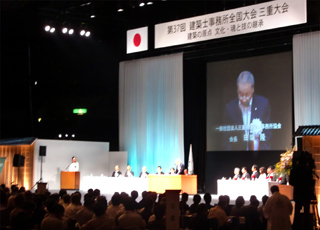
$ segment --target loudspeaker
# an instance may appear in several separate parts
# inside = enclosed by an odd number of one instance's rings
[[[297,150],[299,151],[303,151],[303,146],[302,137],[298,137],[297,140]]]
[[[40,146],[39,151],[39,156],[46,156],[46,146]]]
[[[14,156],[13,163],[13,167],[23,167],[24,165],[25,157],[19,154],[15,154]]]

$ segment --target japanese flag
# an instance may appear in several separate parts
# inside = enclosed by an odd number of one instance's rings
[[[136,28],[138,29],[128,30],[127,33],[127,54],[137,52],[144,51],[148,50],[148,27],[147,27]]]

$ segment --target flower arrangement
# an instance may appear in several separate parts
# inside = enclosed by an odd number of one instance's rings
[[[276,176],[285,175],[290,175],[290,171],[292,168],[292,162],[293,154],[295,150],[295,146],[294,146],[290,149],[289,149],[284,153],[280,154],[280,160],[275,166],[275,173],[278,175]]]

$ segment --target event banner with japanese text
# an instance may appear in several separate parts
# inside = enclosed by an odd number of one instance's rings
[[[277,0],[263,3],[215,13],[164,23],[155,25],[155,48],[160,48],[191,43],[226,37],[243,34],[261,31],[283,27],[306,23],[307,18],[306,11],[306,0]]]

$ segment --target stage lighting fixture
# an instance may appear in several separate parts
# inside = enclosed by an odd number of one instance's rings
[[[34,84],[37,85],[37,81],[35,81]]]
[[[65,137],[68,137],[68,134],[65,134]]]
[[[87,31],[85,34],[86,37],[89,37],[91,33],[89,32],[91,31]]]
[[[85,30],[81,30],[80,33],[81,36],[84,36],[86,32]]]
[[[74,29],[71,29],[67,32],[71,35],[74,33]]]
[[[148,4],[146,5],[152,5],[154,3],[151,1],[146,3]]]
[[[142,7],[146,4],[143,2],[142,2],[138,5],[141,7]]]
[[[46,32],[50,32],[49,31],[51,27],[48,25],[46,25],[44,29],[45,29]]]
[[[62,136],[62,134],[59,134],[58,137],[61,138]]]
[[[38,118],[38,122],[41,122],[42,118]]]
[[[123,12],[125,10],[122,8],[120,8],[116,11],[119,12]]]
[[[93,14],[89,17],[91,18],[95,18],[97,16]]]
[[[52,33],[56,32],[55,31],[55,28],[53,26],[52,29],[51,27],[49,31]]]
[[[72,138],[75,138],[75,134],[72,134]]]
[[[69,31],[68,30],[65,26],[62,30],[62,33],[65,34]]]

